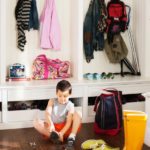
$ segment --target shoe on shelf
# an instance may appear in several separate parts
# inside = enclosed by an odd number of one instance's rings
[[[105,72],[102,72],[101,77],[102,79],[106,79],[107,76]]]
[[[20,106],[21,111],[22,110],[26,110],[28,108],[26,104],[24,103],[23,102]]]
[[[93,74],[89,73],[86,74],[85,73],[83,77],[88,80],[93,80],[94,78]]]
[[[97,148],[92,149],[94,150],[120,150],[120,148],[113,148],[105,144],[103,144]]]
[[[69,138],[68,137],[66,146],[65,150],[74,150],[74,139],[73,138]]]
[[[101,74],[95,73],[93,75],[93,79],[98,80],[102,79],[101,78]]]
[[[84,149],[90,149],[97,148],[97,147],[102,145],[105,144],[106,144],[103,140],[99,140],[91,139],[92,140],[88,140],[82,143],[81,148]]]
[[[108,79],[114,79],[114,75],[110,72],[106,75]]]
[[[52,131],[50,135],[50,140],[55,144],[61,144],[61,141],[59,140],[59,136],[58,132],[54,131]]]

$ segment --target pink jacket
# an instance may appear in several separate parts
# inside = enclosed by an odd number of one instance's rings
[[[40,43],[40,47],[44,49],[49,49],[54,48],[56,50],[60,50],[61,48],[61,31],[59,22],[57,14],[55,5],[55,1],[53,0],[46,0],[46,5],[43,12],[42,13],[40,20],[40,39],[41,37]]]

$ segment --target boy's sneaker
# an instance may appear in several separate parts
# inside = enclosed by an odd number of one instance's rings
[[[101,78],[101,74],[95,73],[92,75],[94,76],[94,80],[100,80]]]
[[[62,142],[59,140],[59,136],[58,132],[54,131],[52,133],[51,131],[50,140],[55,144],[60,144]]]
[[[97,140],[91,139],[93,140],[88,140],[82,143],[81,148],[84,149],[93,149],[98,147],[104,144],[107,144],[102,140]]]
[[[106,79],[107,76],[105,72],[104,71],[101,75],[102,80],[103,79]]]
[[[86,74],[85,73],[83,77],[88,80],[93,80],[94,78],[93,74],[89,73]]]
[[[68,138],[67,140],[67,144],[65,150],[74,150],[74,139],[72,138]]]

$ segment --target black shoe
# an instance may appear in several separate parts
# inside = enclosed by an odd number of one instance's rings
[[[50,136],[50,140],[55,144],[60,144],[61,142],[59,139],[59,135],[58,132],[54,131],[53,131]]]
[[[74,150],[74,139],[72,138],[68,138],[67,140],[67,144],[65,150]]]

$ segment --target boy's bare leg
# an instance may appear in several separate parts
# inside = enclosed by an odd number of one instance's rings
[[[79,111],[75,111],[73,118],[73,124],[71,133],[76,135],[78,130],[81,123],[82,117],[82,113]]]
[[[82,117],[82,113],[79,111],[75,111],[73,118],[73,124],[71,134],[70,134],[68,139],[67,140],[67,144],[65,148],[65,150],[74,150],[74,143],[76,135],[78,131],[79,127],[81,123]]]
[[[36,118],[33,122],[33,125],[36,130],[40,133],[49,137],[50,137],[50,140],[55,144],[59,144],[62,142],[60,141],[59,140],[59,136],[57,132],[56,131],[52,131],[54,132],[49,133],[48,128],[46,123],[41,120]]]
[[[43,121],[37,118],[35,120],[34,118],[33,124],[34,128],[39,132],[42,134],[47,136],[50,137],[50,134],[46,125]]]

